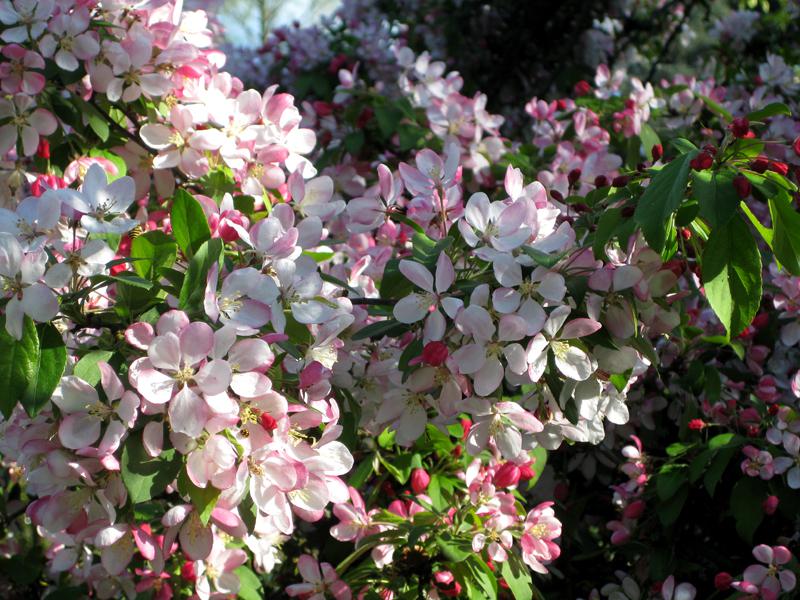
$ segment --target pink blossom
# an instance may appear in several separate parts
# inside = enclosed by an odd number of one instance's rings
[[[0,52],[7,60],[0,64],[0,89],[7,94],[23,93],[32,96],[39,94],[44,88],[46,80],[43,74],[37,71],[45,68],[45,63],[41,55],[33,51],[28,50],[17,44],[10,44],[2,48]]]
[[[543,502],[528,513],[524,525],[524,533],[520,539],[523,561],[535,571],[543,574],[548,572],[545,564],[557,559],[560,554],[560,548],[553,540],[561,536],[561,522],[556,518],[552,508],[553,502]]]
[[[298,570],[305,583],[289,585],[285,591],[289,597],[302,596],[307,600],[325,600],[327,593],[337,600],[350,600],[352,596],[351,590],[345,582],[341,580],[333,567],[328,563],[320,563],[314,558],[307,554],[302,554],[298,560]]]
[[[10,119],[10,123],[0,126],[0,156],[4,155],[14,148],[18,139],[22,141],[22,155],[31,156],[35,154],[40,140],[40,136],[47,136],[52,134],[57,130],[58,124],[55,118],[48,110],[36,107],[33,97],[23,94],[17,94],[10,98],[0,98],[0,119]]]

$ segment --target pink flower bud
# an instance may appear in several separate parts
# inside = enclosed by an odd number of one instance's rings
[[[765,514],[770,516],[774,514],[777,510],[779,503],[779,498],[774,495],[769,495],[762,503],[762,508]]]
[[[412,471],[410,479],[411,487],[415,494],[420,494],[426,490],[430,482],[430,476],[423,468],[417,468]]]
[[[493,482],[496,487],[503,488],[514,486],[520,481],[520,468],[512,462],[506,462],[498,468],[494,475]]]
[[[628,505],[623,512],[623,517],[630,519],[639,519],[644,512],[646,505],[644,501],[640,500],[636,500]]]
[[[432,341],[424,346],[421,357],[423,362],[432,366],[439,366],[447,360],[449,353],[447,345],[440,341]]]
[[[440,595],[448,597],[455,597],[459,596],[462,590],[461,586],[455,579],[452,573],[448,571],[437,571],[433,576],[435,585]]]

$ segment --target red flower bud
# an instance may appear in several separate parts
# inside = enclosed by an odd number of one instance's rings
[[[625,187],[628,183],[630,179],[626,176],[616,176],[612,181],[612,186],[618,188]]]
[[[687,241],[691,239],[692,235],[692,234],[691,230],[685,227],[680,229],[680,233],[682,238]]]
[[[36,156],[43,159],[48,160],[50,159],[50,146],[48,140],[44,138],[40,138],[36,153]]]
[[[420,494],[426,490],[431,480],[430,476],[423,468],[417,468],[412,471],[410,479],[411,487],[415,494]]]
[[[779,503],[779,498],[774,495],[769,495],[762,503],[762,508],[764,513],[769,516],[773,515],[777,510]]]
[[[448,347],[442,341],[432,341],[425,345],[422,352],[422,361],[431,366],[439,366],[445,362],[449,355]]]
[[[706,423],[701,419],[697,418],[695,419],[691,419],[688,424],[689,429],[696,431],[699,431],[706,427]]]
[[[760,155],[750,163],[750,168],[754,171],[758,173],[762,173],[766,171],[769,166],[769,160],[765,155]]]
[[[277,423],[276,419],[266,412],[263,412],[259,418],[259,422],[264,429],[270,432],[277,428]]]
[[[714,580],[714,585],[716,589],[720,591],[724,591],[730,589],[731,584],[734,580],[730,574],[726,572],[720,572],[715,575]]]
[[[599,175],[595,178],[594,183],[594,185],[599,188],[608,186],[609,182],[607,177],[604,175]]]
[[[737,194],[741,199],[745,199],[750,195],[752,188],[751,184],[747,177],[743,175],[737,175],[732,182]]]
[[[657,161],[662,158],[663,154],[663,148],[662,144],[655,144],[651,150],[653,161]]]
[[[557,108],[562,111],[567,109],[567,103],[566,99],[560,99],[556,101]]]
[[[752,326],[758,329],[760,329],[768,325],[769,321],[769,313],[763,312],[756,315],[753,319],[751,323]]]
[[[551,189],[550,194],[553,199],[557,201],[563,201],[563,195],[557,190],[552,190]]]
[[[773,416],[777,415],[780,410],[780,409],[779,405],[775,404],[771,404],[767,406],[768,415],[769,413],[772,417]]]
[[[793,149],[794,153],[798,156],[800,156],[800,136],[799,136],[794,140],[793,145]]]
[[[703,146],[702,150],[712,156],[716,156],[717,152],[717,147],[712,144],[707,144]]]
[[[527,481],[531,479],[536,475],[532,468],[528,465],[523,465],[519,467],[520,475],[520,481]]]
[[[734,119],[729,126],[730,131],[732,132],[734,136],[738,138],[742,138],[746,136],[749,132],[749,120],[743,117],[739,117]]]
[[[498,468],[494,475],[493,482],[496,487],[503,488],[514,486],[520,481],[520,468],[512,462],[506,462]]]
[[[777,161],[771,161],[769,165],[768,169],[781,175],[785,177],[788,173],[789,168],[787,164],[783,162]]]
[[[454,447],[453,451],[453,455],[457,458],[461,456],[463,451],[462,446],[458,445]]]
[[[194,563],[191,561],[185,561],[181,568],[181,577],[185,580],[189,582],[194,582],[196,579],[196,575],[194,567]]]
[[[708,152],[704,151],[697,155],[695,158],[690,161],[690,165],[692,169],[699,171],[708,169],[712,166],[713,162],[713,155]]]
[[[581,80],[575,84],[574,88],[574,92],[577,97],[586,96],[591,92],[591,86],[586,80]]]
[[[462,440],[466,439],[470,431],[472,425],[472,421],[466,418],[462,418],[460,422],[462,426],[463,431]]]
[[[582,173],[581,169],[577,168],[571,170],[568,174],[568,181],[570,186],[572,186],[579,181]]]

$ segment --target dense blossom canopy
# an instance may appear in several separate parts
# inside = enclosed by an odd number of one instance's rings
[[[800,536],[800,350],[800,140],[798,48],[781,42],[800,20],[796,4],[755,2],[750,10],[733,10],[723,2],[615,2],[580,35],[582,53],[565,73],[591,73],[562,96],[557,65],[537,66],[524,88],[545,91],[519,105],[506,88],[474,90],[484,81],[464,56],[453,57],[453,28],[437,28],[452,1],[401,2],[407,13],[379,2],[348,0],[320,25],[277,28],[259,51],[221,50],[214,17],[171,0],[0,0],[0,439],[4,492],[0,510],[0,588],[3,597],[380,599],[499,598],[673,599],[794,597]],[[500,4],[467,23],[508,23],[510,7]],[[636,24],[649,18],[664,27],[640,44]],[[450,68],[461,62],[470,80]]]

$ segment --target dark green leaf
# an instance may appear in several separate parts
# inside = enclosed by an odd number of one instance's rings
[[[689,177],[689,162],[696,156],[696,151],[691,151],[676,158],[664,167],[655,175],[639,200],[634,216],[636,222],[640,224],[643,233],[650,246],[659,253],[664,249],[667,229],[672,224],[672,215],[679,207],[684,197]]]
[[[736,212],[741,201],[733,184],[736,173],[728,170],[717,172],[708,170],[692,172],[693,189],[695,195],[699,201],[700,208],[699,213],[713,228],[725,225]]]
[[[202,244],[190,261],[181,289],[179,299],[179,307],[188,312],[198,312],[202,309],[208,273],[212,266],[218,262],[223,250],[223,243],[221,239],[216,238],[207,241]]]
[[[763,108],[752,112],[747,115],[747,119],[751,121],[763,121],[764,119],[779,115],[791,116],[791,109],[785,104],[777,102],[769,104]]]
[[[141,277],[151,280],[157,280],[160,274],[161,267],[171,267],[177,256],[177,244],[172,238],[161,231],[156,230],[144,233],[133,240],[131,247],[131,257],[138,259],[133,262],[133,268]]]
[[[531,600],[533,597],[533,585],[528,567],[520,560],[516,554],[510,552],[508,560],[500,563],[500,575],[505,581],[514,596],[515,600]]]
[[[762,288],[761,273],[761,258],[755,240],[744,222],[738,216],[731,219],[726,225],[713,229],[703,253],[702,270],[703,283],[707,299],[716,314],[725,327],[730,337],[735,336],[750,324],[760,305]]]
[[[145,450],[141,438],[141,434],[133,434],[128,437],[123,446],[121,461],[121,471],[122,479],[128,491],[130,501],[134,504],[147,501],[159,494],[176,478],[183,462],[180,455],[173,449],[164,450],[157,458],[150,457]]]
[[[9,418],[17,402],[24,398],[29,388],[35,380],[40,355],[39,339],[35,325],[29,317],[25,316],[23,321],[22,338],[18,341],[5,330],[5,318],[0,320],[0,388],[2,392],[0,396],[0,409],[5,417]]]
[[[355,341],[368,338],[387,337],[396,337],[409,330],[409,326],[401,323],[393,319],[387,319],[387,320],[376,322],[361,328],[352,335],[351,339]]]
[[[762,500],[767,496],[767,489],[765,484],[757,478],[743,477],[734,485],[730,495],[730,505],[736,524],[737,533],[750,545],[756,530],[764,518],[764,513],[761,507]]]
[[[800,275],[800,215],[795,211],[787,194],[783,193],[769,198],[769,206],[773,224],[772,248],[778,261],[791,275]]]
[[[65,369],[67,357],[66,347],[58,330],[51,323],[46,323],[37,326],[39,350],[33,379],[29,383],[28,387],[22,400],[22,404],[28,414],[33,417],[47,404],[60,381]]]

